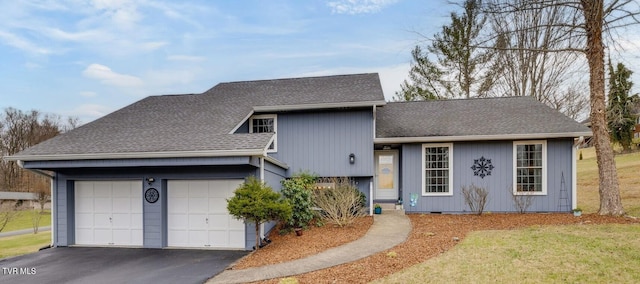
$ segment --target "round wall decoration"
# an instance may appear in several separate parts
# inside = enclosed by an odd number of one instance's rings
[[[148,188],[145,193],[145,197],[146,201],[150,203],[154,203],[158,201],[159,197],[159,192],[154,188]]]
[[[482,156],[478,159],[474,159],[474,163],[472,167],[470,168],[474,171],[474,176],[479,176],[483,179],[485,176],[489,176],[491,175],[491,171],[495,168],[492,164],[492,163],[491,159],[487,159],[483,156]]]

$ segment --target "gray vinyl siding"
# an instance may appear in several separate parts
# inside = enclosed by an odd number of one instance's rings
[[[402,146],[401,161],[402,173],[401,177],[403,190],[402,194],[406,212],[427,212],[470,213],[461,193],[462,186],[468,186],[472,184],[483,187],[489,191],[488,201],[484,211],[493,212],[513,212],[517,211],[512,198],[513,176],[513,141],[496,141],[492,142],[465,142],[453,143],[453,196],[422,196],[422,144],[408,144]],[[547,194],[542,196],[534,196],[532,204],[527,211],[532,212],[567,212],[571,210],[572,186],[571,174],[572,160],[572,139],[559,139],[557,140],[547,140]],[[475,160],[481,157],[490,159],[494,168],[489,175],[483,178],[476,176],[471,168]],[[418,201],[415,207],[410,206],[410,193],[418,193]],[[564,188],[561,192],[562,177],[564,176]],[[566,199],[560,199],[562,193]]]
[[[366,205],[367,207],[370,201],[370,191],[371,187],[372,177],[363,177],[361,178],[352,178],[355,183],[355,184],[359,191],[363,193],[366,197]]]
[[[365,177],[373,175],[374,166],[373,151],[373,113],[371,109],[336,111],[279,113],[277,117],[277,152],[269,154],[289,166],[288,176],[300,171],[307,170],[317,175],[326,177],[337,176]],[[349,164],[349,156],[352,152],[355,156],[355,164]]]
[[[166,246],[167,210],[167,180],[210,179],[244,179],[248,176],[257,174],[254,166],[244,166],[226,166],[158,168],[95,169],[68,169],[57,172],[57,177],[55,185],[56,195],[55,213],[56,217],[56,240],[54,240],[56,246],[67,246],[75,244],[74,207],[74,182],[81,180],[143,180],[143,187],[139,190],[142,195],[147,188],[154,187],[160,192],[160,200],[152,205],[143,200],[143,220],[144,236],[143,243],[145,248],[158,248]],[[252,227],[247,226],[246,239],[252,238],[254,232]],[[149,177],[153,177],[155,181],[149,184],[144,180]],[[253,245],[245,248],[250,250]]]
[[[278,166],[274,165],[267,161],[265,161],[264,180],[267,185],[271,186],[274,191],[278,192],[282,189],[281,181],[286,175],[286,171]],[[255,245],[255,230],[254,223],[248,223],[245,227],[247,233],[245,238],[246,242],[246,248],[249,249],[253,248]],[[277,224],[277,222],[268,222],[264,224],[264,234],[267,235]]]

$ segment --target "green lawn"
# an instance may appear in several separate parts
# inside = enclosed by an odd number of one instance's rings
[[[519,230],[499,231],[480,231],[470,233],[463,242],[441,256],[411,267],[373,283],[640,283],[640,271],[638,267],[640,260],[640,225],[627,225],[609,224],[607,225],[582,225],[539,227]]]
[[[640,283],[640,237],[640,225],[610,225],[582,225],[539,227],[517,230],[472,232],[458,246],[439,257],[433,258],[377,281],[377,283],[569,283]],[[615,157],[623,205],[628,215],[640,217],[640,152],[628,154],[620,154]],[[577,162],[578,196],[578,205],[587,213],[596,213],[599,206],[598,183],[598,169],[593,148],[581,149],[583,158]]]
[[[51,234],[49,230],[45,232],[40,232],[37,234],[29,234],[7,237],[0,238],[0,259],[8,257],[13,256],[21,255],[38,251],[38,249],[47,245],[50,244],[51,238]]]
[[[18,212],[18,215],[10,221],[7,225],[1,232],[6,232],[24,229],[33,229],[33,218],[34,214],[37,214],[37,211],[31,210],[23,210]],[[41,218],[39,224],[40,227],[45,226],[50,226],[51,222],[51,215],[50,210],[46,210],[41,214]]]

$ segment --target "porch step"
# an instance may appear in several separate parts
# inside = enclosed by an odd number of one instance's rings
[[[382,210],[396,210],[396,204],[394,203],[373,203],[375,204],[373,205],[378,204],[381,206]]]

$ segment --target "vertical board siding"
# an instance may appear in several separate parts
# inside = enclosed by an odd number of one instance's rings
[[[277,128],[278,152],[270,154],[275,158],[287,164],[290,168],[288,172],[289,176],[297,172],[307,170],[319,176],[373,176],[373,115],[372,110],[352,110],[350,111],[335,111],[295,113],[284,113],[278,114]],[[349,164],[349,157],[351,153],[355,154],[355,164]]]
[[[158,201],[154,203],[150,203],[143,199],[143,246],[149,248],[163,248],[163,232],[166,228],[163,224],[163,210],[167,209],[162,207],[165,204],[166,194],[165,188],[163,188],[161,180],[154,177],[155,181],[150,184],[143,179],[143,198],[147,189],[152,188],[156,188],[160,194]]]
[[[402,195],[406,212],[429,212],[470,213],[469,208],[462,195],[462,187],[473,184],[487,189],[489,193],[485,211],[492,212],[517,212],[512,196],[513,184],[513,141],[493,141],[489,142],[458,142],[453,145],[453,196],[422,196],[422,144],[411,144],[403,145],[401,154],[402,180],[403,190]],[[533,196],[533,202],[526,212],[545,212],[570,211],[572,186],[571,179],[571,155],[572,139],[555,139],[547,141],[547,194],[543,196]],[[476,176],[471,168],[475,159],[481,158],[490,159],[494,168],[489,175],[483,178]],[[410,193],[418,193],[418,201],[415,207],[410,206]],[[559,202],[568,202],[569,207],[564,207],[560,211]],[[566,191],[561,192],[562,175],[564,175],[564,186]],[[567,199],[561,201],[561,193],[566,194]]]
[[[275,192],[280,192],[282,187],[281,182],[286,176],[286,171],[283,169],[265,160],[265,169],[264,171],[265,175],[264,180]],[[247,234],[245,239],[247,240],[245,245],[246,249],[252,249],[255,245],[255,228],[253,222],[245,226]],[[277,224],[277,222],[268,222],[264,224],[264,234],[267,235]]]

